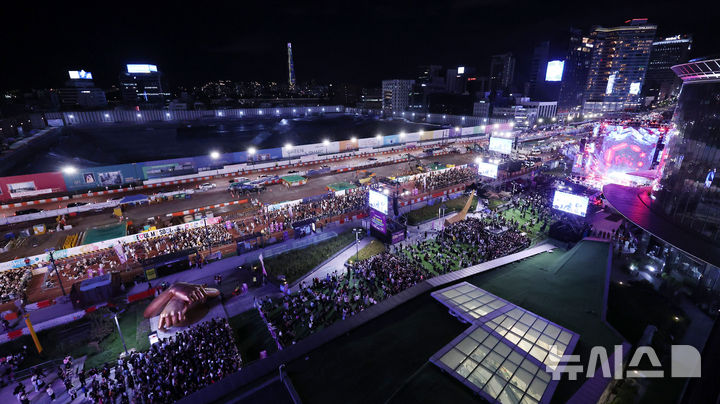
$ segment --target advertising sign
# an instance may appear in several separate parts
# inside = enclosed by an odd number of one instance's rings
[[[553,208],[565,212],[580,216],[585,218],[588,204],[588,198],[583,196],[576,195],[556,190],[554,195],[553,204]]]
[[[405,239],[405,232],[404,230],[402,231],[396,232],[392,234],[391,243],[392,244],[402,241]]]
[[[375,229],[384,234],[387,232],[387,227],[386,216],[383,214],[374,210],[371,210],[370,217],[370,225]]]
[[[558,82],[562,80],[563,73],[564,67],[564,61],[558,60],[553,60],[548,62],[546,72],[545,80],[551,82]]]
[[[388,213],[388,204],[389,206],[388,196],[382,193],[370,189],[368,199],[370,208],[382,213],[386,216]]]

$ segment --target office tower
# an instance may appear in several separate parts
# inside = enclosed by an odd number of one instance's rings
[[[66,106],[77,106],[87,108],[92,108],[106,106],[107,102],[105,92],[101,89],[94,86],[92,74],[83,70],[68,71],[69,79],[65,83],[65,88],[57,88],[57,94],[61,105]]]
[[[490,83],[491,91],[500,92],[510,92],[514,81],[515,65],[515,59],[512,53],[505,53],[507,54],[496,55],[492,56],[490,68]]]
[[[295,87],[296,83],[294,68],[294,65],[292,53],[291,43],[287,43],[288,61],[288,66],[289,82],[288,80],[289,87],[292,91]]]
[[[123,101],[130,104],[145,103],[162,103],[166,94],[162,92],[161,74],[158,70],[156,65],[144,64],[127,64],[125,72],[120,73],[120,90]]]
[[[550,41],[543,41],[534,48],[533,55],[530,67],[530,74],[527,91],[525,95],[533,99],[537,99],[542,98],[543,93],[542,88],[545,80],[547,64],[549,60],[550,48]]]
[[[692,43],[692,37],[688,35],[677,35],[653,42],[648,68],[643,89],[643,95],[647,97],[652,97],[656,101],[660,101],[677,94],[681,83],[680,79],[675,75],[671,69],[672,66],[684,63],[688,61]]]
[[[446,73],[446,79],[445,77],[446,87],[446,92],[453,94],[461,94],[466,92],[467,86],[467,78],[475,74],[475,69],[470,67],[459,66],[456,68],[448,69]]]
[[[648,23],[647,19],[634,19],[626,22],[627,25],[607,28],[603,27],[595,27],[590,36],[593,40],[593,49],[584,98],[583,110],[587,112],[599,112],[620,110],[640,105],[640,94],[647,70],[651,49],[657,27]]]
[[[390,115],[394,112],[402,112],[408,109],[410,102],[410,98],[415,81],[411,80],[394,79],[392,80],[382,80],[383,110],[385,113]]]
[[[564,66],[558,101],[558,110],[562,112],[567,112],[578,109],[582,106],[584,92],[591,59],[593,46],[591,38],[582,34],[582,30],[571,28],[570,31],[569,44]]]

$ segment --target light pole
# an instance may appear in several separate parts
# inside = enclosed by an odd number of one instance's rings
[[[126,356],[128,355],[128,351],[126,345],[123,334],[118,321],[117,314],[115,314],[114,317],[115,322],[120,336],[121,338]]]
[[[362,233],[363,229],[355,228],[354,227],[353,231],[355,235],[356,247],[356,263],[359,259],[359,235]]]
[[[209,257],[213,256],[212,255],[212,242],[210,238],[207,223],[207,215],[203,214],[204,227],[205,229],[206,243],[208,244],[209,250]]]
[[[54,258],[53,253],[54,253],[54,249],[49,249],[45,251],[47,251],[54,271],[58,281],[59,285],[61,288],[63,296],[66,296],[66,293],[58,271],[57,268]]]

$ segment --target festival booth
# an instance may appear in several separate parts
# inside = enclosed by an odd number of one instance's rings
[[[335,192],[336,193],[350,190],[358,188],[357,187],[357,186],[351,183],[347,182],[336,182],[338,183],[333,183],[328,185],[326,188],[329,191]]]
[[[307,178],[304,177],[299,175],[290,175],[281,177],[282,184],[288,187],[300,186],[307,183]]]
[[[116,295],[120,292],[121,278],[118,272],[112,273],[94,277],[73,284],[71,288],[70,295],[72,303],[75,308],[88,307],[100,303],[110,301],[112,297]]]
[[[190,256],[198,253],[196,247],[183,250],[168,254],[140,260],[147,279],[150,280],[186,270],[190,268]]]

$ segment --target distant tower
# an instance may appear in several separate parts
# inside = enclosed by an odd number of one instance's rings
[[[292,54],[291,43],[287,44],[288,59],[289,81],[289,88],[294,90],[296,82],[295,77],[294,67]]]

